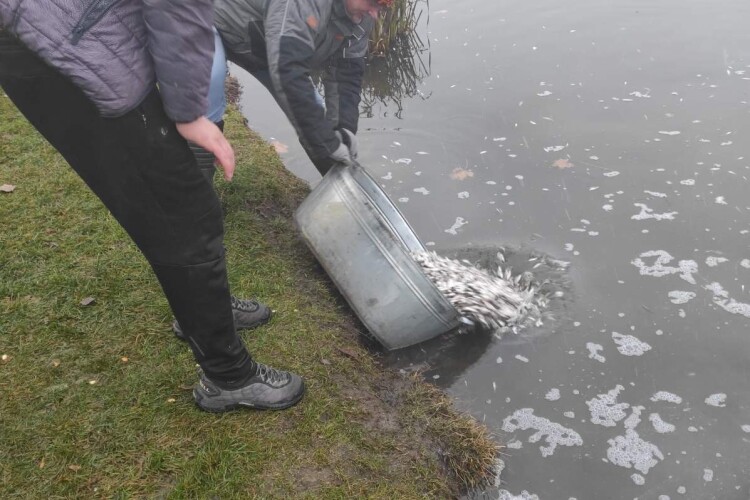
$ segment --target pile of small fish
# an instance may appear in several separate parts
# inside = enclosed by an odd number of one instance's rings
[[[476,324],[491,331],[516,331],[517,327],[539,323],[541,315],[540,309],[546,307],[547,299],[543,294],[539,294],[530,272],[525,272],[513,277],[509,268],[503,270],[504,256],[500,251],[497,255],[498,267],[494,270],[480,269],[467,260],[461,261],[440,256],[434,252],[414,252],[412,256],[429,279],[456,309],[462,317],[463,322],[470,325]]]

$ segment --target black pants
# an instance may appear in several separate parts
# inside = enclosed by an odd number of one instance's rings
[[[61,154],[111,212],[141,250],[152,267],[175,315],[188,339],[196,359],[210,379],[226,387],[240,385],[254,374],[255,366],[242,341],[235,332],[224,258],[222,213],[218,198],[200,171],[185,141],[165,114],[158,91],[154,89],[137,108],[118,118],[102,118],[92,102],[74,85],[55,70],[41,62],[33,53],[0,31],[0,86],[29,121]]]

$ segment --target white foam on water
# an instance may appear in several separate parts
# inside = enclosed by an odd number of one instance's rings
[[[659,495],[658,500],[671,500],[669,496],[667,495]]]
[[[730,298],[728,294],[718,282],[714,282],[704,287],[704,288],[711,291],[714,295],[713,302],[724,310],[733,314],[738,314],[750,318],[750,304],[739,302],[732,298]]]
[[[675,425],[663,421],[658,413],[650,413],[649,418],[653,426],[655,431],[659,433],[669,433],[674,432],[676,428]]]
[[[514,432],[518,430],[524,430],[533,429],[537,431],[528,438],[529,443],[535,443],[544,437],[547,444],[539,447],[543,457],[551,456],[554,452],[558,445],[565,446],[583,446],[583,441],[580,435],[572,429],[567,428],[557,423],[552,422],[548,419],[534,415],[534,410],[531,408],[524,408],[515,411],[513,414],[505,418],[501,429],[506,432]]]
[[[381,177],[382,179],[387,180],[391,180],[393,178],[392,174],[393,173],[389,171],[386,175]]]
[[[575,413],[572,411],[567,411],[563,413],[564,416],[568,418],[575,418]],[[749,430],[746,432],[750,432],[750,430]],[[750,427],[749,425],[748,427]]]
[[[686,488],[683,486],[679,486],[677,489],[677,491],[679,494],[684,495],[686,492]]]
[[[512,449],[520,449],[523,447],[523,443],[519,440],[515,439],[513,439],[505,445],[507,448]]]
[[[678,404],[682,404],[682,398],[675,394],[665,391],[659,391],[650,397],[652,402],[664,401],[673,403]]]
[[[710,267],[715,267],[720,264],[728,261],[728,259],[724,257],[710,256],[708,256],[705,261],[706,265]]]
[[[644,474],[648,474],[649,470],[663,460],[664,456],[657,446],[642,439],[636,431],[632,429],[626,429],[625,435],[616,436],[614,439],[608,439],[607,459],[613,464],[627,468],[634,468]]]
[[[749,433],[750,433],[750,425],[742,425],[741,428],[744,432]]]
[[[553,388],[549,390],[545,396],[545,400],[546,399],[550,401],[555,401],[559,400],[561,396],[560,394],[560,390],[557,388]]]
[[[590,412],[591,417],[590,421],[595,424],[607,427],[613,427],[621,420],[626,417],[625,410],[631,406],[627,403],[617,403],[617,398],[619,394],[625,388],[621,385],[617,385],[616,387],[605,394],[600,394],[594,398],[586,402]]]
[[[727,205],[727,203],[724,196],[717,196],[715,199],[715,203],[718,204],[723,205]]]
[[[644,406],[633,406],[631,409],[631,415],[628,416],[623,423],[624,427],[628,429],[634,430],[638,425],[641,421],[641,414],[643,409],[644,411]]]
[[[398,201],[401,203],[406,203],[410,200],[409,199],[408,197],[403,197],[398,199]]]
[[[696,285],[696,280],[692,275],[698,271],[698,266],[696,262],[692,260],[682,260],[678,262],[678,266],[665,266],[674,259],[669,253],[663,250],[652,250],[641,253],[639,257],[630,262],[639,268],[640,274],[649,276],[658,277],[679,273],[681,278],[691,284]],[[650,266],[645,263],[643,259],[652,257],[656,257],[654,263]]]
[[[691,186],[695,185],[695,180],[693,179],[685,179],[680,181],[680,184],[684,185]]]
[[[621,173],[618,171],[609,171],[602,174],[606,177],[614,177],[619,175]]]
[[[681,291],[676,290],[668,292],[668,296],[673,304],[684,304],[693,299],[697,295],[693,292]]]
[[[603,350],[603,346],[592,342],[589,342],[585,345],[589,352],[589,358],[596,360],[603,363],[607,360],[605,357],[598,353]]]
[[[639,207],[642,211],[638,214],[631,216],[631,219],[636,220],[642,220],[653,219],[658,221],[665,220],[674,220],[674,215],[678,214],[678,212],[668,212],[660,214],[656,213],[653,213],[654,211],[646,205],[641,203],[634,203],[634,206]]]
[[[679,131],[670,131],[662,130],[657,133],[664,135],[672,136],[681,134],[681,132]]]
[[[667,194],[659,192],[650,191],[648,190],[644,190],[644,193],[648,194],[655,197],[663,198],[667,197]]]
[[[400,158],[394,161],[394,163],[398,164],[402,164],[409,165],[412,161],[412,159],[408,158]]]
[[[642,341],[631,335],[624,335],[616,332],[612,332],[612,338],[616,345],[619,352],[626,356],[640,356],[651,349],[650,345]]]
[[[469,192],[465,191],[458,193],[458,195],[457,195],[459,199],[468,199],[470,196]]]
[[[726,407],[726,401],[727,395],[724,393],[718,393],[708,396],[705,400],[705,404],[716,407]]]
[[[645,483],[645,479],[642,475],[635,473],[631,475],[631,478],[635,484],[640,485],[644,485]]]
[[[444,232],[454,235],[457,235],[460,228],[468,223],[465,219],[461,217],[457,217],[453,225],[449,229],[445,229]]]
[[[499,495],[496,500],[539,500],[539,497],[535,494],[530,493],[524,489],[518,496],[513,494],[504,489],[499,491]]]
[[[602,209],[606,211],[611,211],[613,208],[613,206],[609,204],[606,204],[602,206]]]
[[[518,354],[514,357],[517,359],[525,363],[528,363],[529,361],[529,359],[522,355]]]
[[[704,288],[712,292],[715,297],[724,298],[728,298],[728,294],[718,282],[713,282],[710,284],[705,286]]]
[[[566,146],[560,145],[555,145],[557,146],[553,146],[545,147],[543,148],[545,152],[557,152],[562,150],[565,149]]]
[[[494,485],[496,488],[500,486],[502,482],[501,477],[502,473],[506,466],[504,461],[500,458],[496,458],[494,466]]]
[[[412,190],[415,192],[420,193],[424,195],[429,195],[430,193],[431,192],[424,187],[419,187]]]
[[[714,473],[715,472],[711,469],[704,469],[704,473],[703,478],[705,482],[709,482],[713,481]]]

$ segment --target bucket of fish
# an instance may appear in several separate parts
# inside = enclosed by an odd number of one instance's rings
[[[460,324],[458,311],[425,274],[413,255],[426,253],[424,247],[406,220],[373,178],[361,167],[336,166],[329,171],[298,208],[295,214],[295,221],[304,240],[344,297],[371,334],[388,350],[398,349],[422,342],[457,328]]]

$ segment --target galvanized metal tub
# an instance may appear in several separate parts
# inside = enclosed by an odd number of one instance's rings
[[[415,251],[424,251],[424,247],[402,215],[372,177],[362,168],[337,166],[330,170],[297,209],[294,218],[304,240],[352,308],[373,336],[388,350],[406,347],[435,337],[456,328],[459,324],[457,311],[426,276],[410,254]]]

